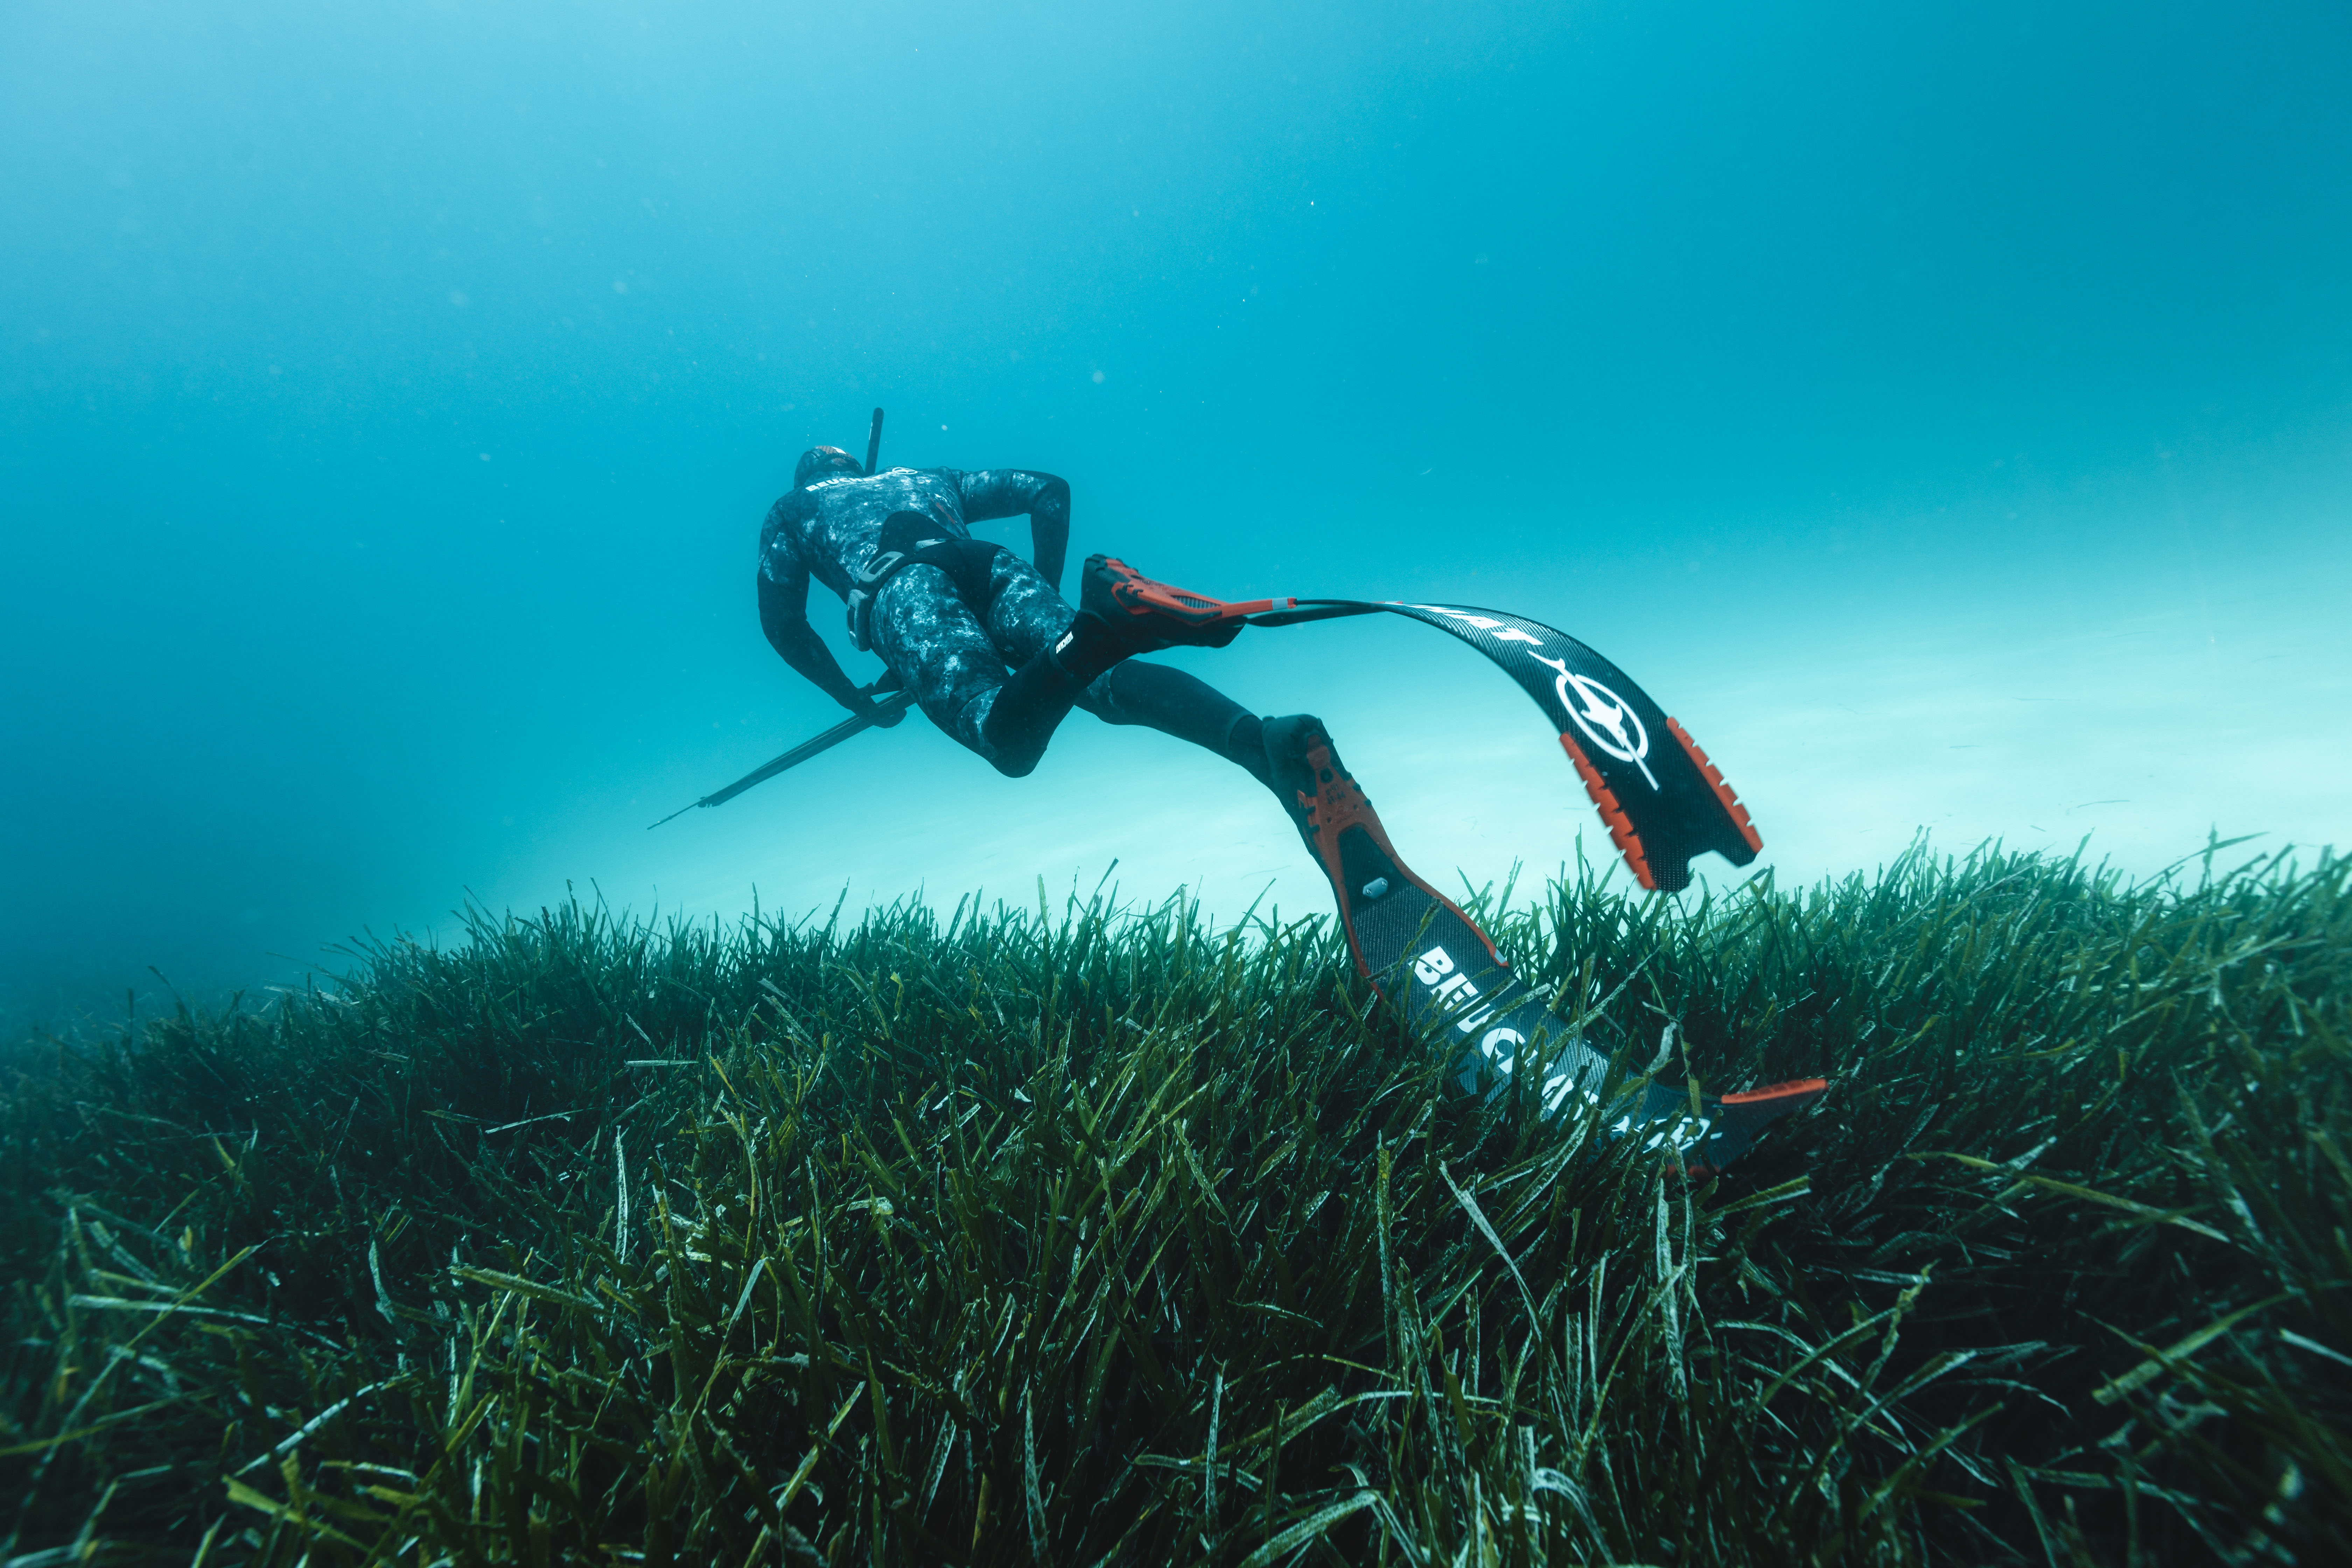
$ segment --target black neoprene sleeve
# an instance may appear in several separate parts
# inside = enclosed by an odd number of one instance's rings
[[[863,711],[867,702],[808,621],[805,611],[808,580],[804,574],[797,579],[797,595],[791,585],[777,584],[763,572],[755,574],[761,630],[779,655],[798,673],[852,711]]]

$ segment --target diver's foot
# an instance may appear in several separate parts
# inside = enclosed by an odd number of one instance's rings
[[[1338,863],[1323,864],[1333,858],[1317,808],[1326,806],[1323,816],[1331,816],[1339,796],[1347,796],[1350,805],[1363,794],[1344,768],[1320,719],[1309,714],[1264,718],[1260,726],[1265,757],[1266,781],[1309,851],[1338,886],[1342,872]]]
[[[1244,626],[1244,617],[1276,607],[1273,600],[1229,604],[1147,578],[1118,560],[1097,554],[1087,557],[1082,574],[1081,611],[1097,617],[1137,652],[1149,652],[1172,646],[1223,647],[1231,643]]]
[[[1507,966],[1488,939],[1465,914],[1410,869],[1401,859],[1365,793],[1342,763],[1320,719],[1304,714],[1263,720],[1261,725],[1271,784],[1313,859],[1331,885],[1340,921],[1360,972],[1412,1021],[1446,1016],[1485,992],[1490,994],[1466,1016],[1482,1017],[1508,998],[1494,985],[1508,979]],[[1396,967],[1414,952],[1443,966],[1401,971]],[[1450,984],[1435,979],[1466,964]]]

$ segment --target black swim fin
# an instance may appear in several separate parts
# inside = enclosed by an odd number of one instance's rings
[[[1253,626],[1276,626],[1375,612],[1394,614],[1431,626],[1471,645],[1513,678],[1544,711],[1612,839],[1644,889],[1675,892],[1690,884],[1689,860],[1711,849],[1737,867],[1754,861],[1762,842],[1747,810],[1686,730],[1618,668],[1587,646],[1549,626],[1506,612],[1456,605],[1294,599],[1249,618]]]
[[[1449,1086],[1464,1096],[1491,1099],[1530,1072],[1544,1117],[1601,1104],[1610,1089],[1611,1061],[1584,1043],[1515,972],[1486,934],[1465,912],[1402,862],[1367,796],[1343,765],[1320,721],[1307,714],[1263,721],[1268,767],[1276,793],[1333,889],[1345,934],[1359,969],[1417,1035],[1450,1053]],[[1720,1097],[1700,1096],[1696,1115],[1687,1092],[1656,1080],[1615,1092],[1602,1112],[1612,1135],[1643,1137],[1651,1148],[1672,1142],[1693,1166],[1720,1167],[1741,1154],[1764,1126],[1821,1098],[1827,1081],[1811,1078]]]

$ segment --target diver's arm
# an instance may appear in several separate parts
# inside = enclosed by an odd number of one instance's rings
[[[790,574],[790,582],[778,583],[763,568],[756,574],[761,628],[774,649],[798,673],[853,712],[865,713],[870,705],[868,700],[841,668],[830,649],[812,626],[805,613],[810,575],[804,566]]]
[[[1068,543],[1071,490],[1066,481],[1055,475],[1017,469],[992,469],[962,474],[959,485],[967,521],[985,521],[1025,512],[1030,516],[1034,562],[1041,574],[1058,590]]]

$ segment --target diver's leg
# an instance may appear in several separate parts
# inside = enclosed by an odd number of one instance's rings
[[[961,599],[948,573],[936,565],[918,564],[901,568],[881,590],[873,606],[870,632],[872,645],[937,727],[1004,772],[1003,763],[994,754],[982,731],[992,704],[1008,681],[1004,660],[976,614]]]
[[[1247,770],[1261,784],[1273,789],[1259,720],[1224,694],[1184,672],[1163,666],[1131,659],[1116,667],[1090,686],[1080,703],[1108,723],[1147,726],[1198,745]]]
[[[968,605],[947,570],[927,563],[903,567],[881,590],[873,607],[872,644],[936,724],[1010,777],[1034,771],[1055,731],[1087,686],[1131,649],[1098,621],[1074,616],[1030,566],[1005,552],[997,552],[983,604]],[[1061,610],[1059,621],[1007,621],[999,585],[1025,574]],[[1008,679],[1007,662],[1019,666]]]
[[[1076,692],[1074,702],[1110,724],[1147,726],[1201,746],[1243,767],[1271,786],[1257,719],[1221,692],[1181,670],[1129,659],[1104,669]],[[1065,633],[1091,629],[1034,569],[1008,552],[994,562],[987,618],[991,636],[1009,661],[1020,667],[1016,686],[1036,668],[1040,688],[1048,685],[1037,662]],[[1009,690],[999,710],[1017,710],[1022,700]],[[1074,663],[1066,649],[1058,658],[1063,666]],[[1052,715],[1057,723],[1066,707]]]
[[[988,563],[983,602],[978,607],[992,646],[1013,671],[980,717],[981,749],[1003,773],[1021,777],[1034,769],[1063,719],[1134,647],[1096,617],[1079,616],[1029,563],[1009,551],[999,550]]]

